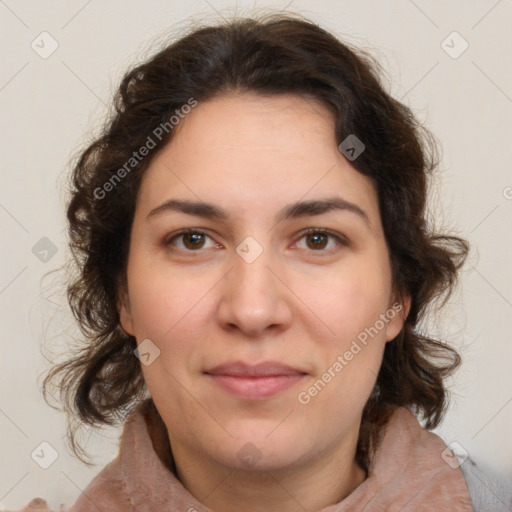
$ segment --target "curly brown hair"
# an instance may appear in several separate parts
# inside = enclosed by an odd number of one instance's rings
[[[408,406],[423,417],[427,429],[437,426],[442,418],[447,404],[445,378],[460,365],[460,356],[451,347],[420,332],[417,326],[431,305],[450,294],[469,249],[466,241],[458,237],[436,233],[426,220],[427,179],[438,164],[437,146],[431,133],[417,121],[408,107],[388,95],[381,82],[382,70],[371,56],[342,42],[321,27],[299,15],[269,14],[258,18],[237,18],[212,26],[198,27],[125,74],[114,99],[115,111],[98,138],[81,153],[71,174],[71,196],[67,205],[70,262],[76,272],[67,284],[67,299],[85,340],[71,357],[50,369],[42,385],[45,399],[51,382],[60,389],[60,400],[68,414],[68,438],[77,457],[86,453],[75,438],[81,422],[92,426],[122,422],[146,391],[139,359],[134,355],[136,340],[121,328],[118,307],[120,292],[126,289],[126,267],[131,229],[141,177],[159,149],[172,140],[172,128],[163,133],[152,152],[126,172],[104,198],[101,190],[147,140],[149,135],[192,98],[199,102],[234,92],[253,92],[265,95],[290,93],[322,101],[335,116],[335,134],[338,144],[352,133],[364,142],[365,151],[351,164],[376,184],[382,223],[388,246],[395,290],[400,298],[410,297],[411,305],[402,331],[386,348],[374,392],[364,407],[356,460],[366,469],[377,430],[395,406]]]

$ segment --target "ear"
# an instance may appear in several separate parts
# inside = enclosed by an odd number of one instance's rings
[[[403,327],[411,306],[411,297],[408,295],[396,300],[390,304],[386,315],[389,319],[386,329],[386,343],[392,340],[399,334]]]
[[[120,321],[121,326],[126,333],[130,335],[135,336],[133,321],[130,303],[129,298],[127,291],[123,289],[118,295],[117,305]]]

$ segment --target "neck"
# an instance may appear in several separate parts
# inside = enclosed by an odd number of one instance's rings
[[[243,470],[223,466],[205,457],[204,453],[195,455],[178,444],[173,443],[173,453],[177,476],[186,489],[199,501],[215,512],[294,512],[308,510],[320,510],[345,498],[366,479],[366,472],[355,462],[355,447],[348,453],[344,450],[333,450],[303,464],[283,469],[259,469]]]

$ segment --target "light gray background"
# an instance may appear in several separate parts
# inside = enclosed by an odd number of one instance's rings
[[[44,404],[39,387],[46,363],[40,352],[44,339],[56,347],[65,347],[74,331],[56,273],[43,280],[43,275],[62,264],[66,248],[63,193],[70,159],[94,134],[123,72],[135,61],[151,53],[167,31],[190,26],[189,15],[201,20],[237,13],[244,16],[261,7],[285,8],[304,14],[350,42],[371,48],[390,74],[390,90],[415,110],[442,142],[443,160],[432,203],[439,223],[454,228],[472,243],[472,251],[461,278],[461,284],[443,315],[435,315],[429,326],[460,350],[465,362],[452,383],[452,403],[439,433],[447,443],[456,441],[487,471],[503,479],[512,479],[512,385],[510,332],[512,325],[512,248],[510,226],[512,202],[511,147],[512,117],[511,30],[512,1],[508,0],[452,1],[399,0],[391,1],[293,1],[237,2],[224,0],[170,1],[42,1],[0,0],[1,36],[0,104],[2,111],[2,185],[0,191],[1,248],[2,254],[0,296],[2,341],[0,422],[2,463],[0,482],[0,509],[21,507],[36,495],[47,499],[51,507],[70,506],[101,467],[116,456],[119,431],[106,429],[90,434],[88,449],[96,455],[97,467],[87,468],[71,457],[64,442],[65,417]],[[47,469],[40,468],[30,454],[45,440],[58,452],[58,459]],[[58,42],[58,49],[45,60],[30,47],[32,42],[48,50],[51,40],[40,41],[45,30]],[[36,245],[45,236],[56,246],[57,253],[46,261]],[[470,44],[466,51],[454,59],[465,43],[452,35],[442,48],[441,44],[455,30]]]

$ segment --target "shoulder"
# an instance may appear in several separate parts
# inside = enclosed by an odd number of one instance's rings
[[[23,508],[17,511],[9,511],[12,512],[98,512],[98,510],[107,510],[110,512],[129,512],[134,510],[129,497],[126,492],[118,457],[106,466],[94,477],[85,490],[81,491],[76,501],[70,508],[57,511],[50,509],[46,501],[40,498],[36,498]]]
[[[47,502],[38,497],[31,500],[29,504],[22,508],[17,511],[6,511],[9,512],[53,512],[48,506]]]
[[[512,510],[512,482],[509,477],[501,476],[477,463],[468,457],[460,466],[464,476],[475,512],[486,512],[492,510]]]
[[[71,507],[68,512],[96,512],[99,510],[108,510],[112,512],[120,511],[127,512],[133,510],[130,499],[126,490],[119,457],[108,464],[89,484],[84,491],[81,492],[77,500]]]

